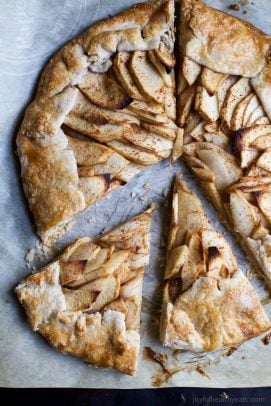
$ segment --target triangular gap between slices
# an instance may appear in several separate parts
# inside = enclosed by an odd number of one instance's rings
[[[160,338],[163,344],[173,349],[179,349],[200,352],[220,350],[227,347],[236,347],[245,341],[258,335],[270,328],[270,322],[263,308],[256,292],[248,280],[238,268],[235,258],[229,245],[221,234],[215,231],[209,222],[205,214],[200,201],[181,178],[177,177],[174,188],[172,204],[172,215],[169,238],[161,320],[160,325]]]
[[[181,81],[177,99],[177,122],[184,126],[184,134],[183,159],[197,178],[201,187],[217,210],[223,222],[236,236],[239,243],[264,277],[267,284],[271,290],[271,225],[270,221],[271,205],[271,186],[267,179],[271,176],[270,151],[271,140],[270,103],[270,61],[268,56],[271,48],[271,38],[246,22],[207,6],[200,0],[183,0],[181,5],[180,46],[183,60],[179,70],[181,78],[184,73],[189,78],[187,59],[193,61],[190,76],[197,72],[196,81]],[[209,41],[211,37],[217,38],[215,42]]]
[[[142,298],[142,286],[144,271],[149,262],[151,215],[155,208],[154,204],[147,210],[100,236],[96,238],[83,237],[68,246],[58,258],[35,274],[30,275],[17,286],[15,290],[19,300],[24,307],[29,323],[34,331],[39,331],[48,342],[58,350],[80,358],[84,361],[96,366],[113,368],[129,375],[135,375],[137,366],[140,342],[139,328],[140,324],[140,313]]]

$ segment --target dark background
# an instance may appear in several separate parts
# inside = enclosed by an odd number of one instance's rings
[[[201,405],[258,405],[271,406],[271,387],[266,388],[218,389],[194,388],[166,388],[162,389],[130,390],[80,389],[0,389],[0,402],[1,406],[18,405],[22,406],[63,405],[96,406],[131,405],[141,406],[158,405],[188,405],[186,406]]]

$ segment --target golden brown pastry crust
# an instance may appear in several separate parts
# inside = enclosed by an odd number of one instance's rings
[[[39,331],[49,343],[60,351],[76,356],[87,362],[97,366],[114,368],[121,372],[135,376],[138,358],[140,339],[139,332],[142,295],[142,286],[144,271],[149,262],[151,214],[155,207],[151,208],[96,239],[85,237],[78,240],[66,248],[59,258],[36,274],[29,276],[16,287],[16,293],[26,312],[29,323],[34,331]]]
[[[269,288],[271,286],[270,247],[271,230],[270,225],[271,199],[270,184],[267,180],[271,171],[270,159],[271,133],[271,87],[270,62],[271,38],[246,22],[235,18],[205,5],[201,0],[183,0],[181,10],[180,46],[182,50],[177,102],[177,122],[184,127],[184,135],[183,158],[198,179],[201,186],[230,230],[235,232],[239,242],[258,268],[262,270]]]
[[[96,23],[82,34],[65,45],[49,62],[42,74],[35,99],[26,110],[24,119],[17,137],[18,152],[22,168],[22,177],[24,189],[36,222],[39,235],[45,239],[49,236],[60,233],[67,221],[74,215],[87,207],[100,197],[126,180],[128,167],[124,174],[120,174],[120,180],[112,179],[112,184],[97,194],[84,193],[88,184],[86,180],[80,181],[75,158],[72,149],[67,143],[66,137],[61,128],[68,114],[72,111],[81,92],[78,88],[83,81],[88,71],[95,72],[107,72],[112,64],[112,57],[117,52],[123,52],[159,50],[161,46],[168,49],[169,54],[173,52],[174,38],[173,28],[174,12],[174,0],[160,0],[136,5],[114,17],[109,18]],[[90,129],[87,135],[98,134],[96,139],[100,142],[99,134],[114,139],[110,134],[125,134],[129,131],[133,131],[127,124],[127,118],[122,121],[111,114],[109,119],[103,115],[106,113],[99,109],[100,123],[93,121],[93,115],[87,124]],[[129,110],[129,115],[133,122],[139,122]],[[126,105],[131,102],[131,98],[127,96],[124,100]],[[112,155],[115,149],[113,145],[110,150]],[[170,102],[165,96],[165,104]],[[162,159],[166,153],[156,159]],[[81,116],[76,120],[84,120]],[[133,174],[131,170],[129,177]]]
[[[229,246],[221,234],[217,233],[207,220],[199,200],[181,179],[177,178],[174,189],[172,221],[168,249],[168,258],[165,275],[165,283],[160,330],[160,337],[163,344],[174,349],[183,349],[193,351],[212,351],[231,346],[236,346],[247,340],[260,334],[270,328],[270,322],[261,305],[259,297],[242,272],[238,270],[236,261]]]
[[[260,73],[267,61],[271,45],[270,38],[251,24],[247,22],[214,9],[206,5],[200,0],[182,0],[181,7],[181,17],[180,44],[184,54],[196,62],[217,72],[248,77],[253,77]]]

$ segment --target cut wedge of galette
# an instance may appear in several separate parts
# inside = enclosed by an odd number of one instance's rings
[[[263,271],[266,281],[271,289],[271,110],[271,38],[246,22],[206,6],[201,0],[183,0],[181,7],[181,19],[179,45],[181,54],[177,96],[177,123],[184,128],[184,137],[183,158],[196,176],[200,184],[228,227],[236,233],[238,240],[259,269]]]
[[[238,268],[236,261],[230,247],[222,235],[215,231],[206,217],[199,199],[180,178],[176,178],[173,195],[171,227],[168,244],[167,263],[164,277],[165,281],[160,329],[160,338],[163,344],[174,349],[182,349],[198,352],[219,350],[228,347],[234,347],[249,339],[258,335],[270,328],[270,322],[263,308],[256,292],[248,280]]]
[[[174,0],[160,0],[136,5],[116,16],[100,21],[63,47],[50,61],[43,72],[34,101],[27,108],[22,125],[17,138],[18,151],[21,163],[21,171],[24,189],[36,222],[38,233],[44,240],[49,240],[63,232],[65,224],[77,213],[85,209],[114,189],[124,184],[146,167],[170,156],[176,140],[178,141],[174,150],[175,157],[179,155],[182,132],[175,123],[176,114],[174,67],[175,62],[173,53],[174,41]]]
[[[28,320],[33,330],[39,332],[50,344],[60,351],[80,358],[84,361],[97,366],[114,368],[119,371],[134,376],[136,372],[140,340],[139,330],[140,324],[140,315],[142,296],[142,286],[144,271],[149,262],[151,216],[154,206],[146,211],[114,229],[97,238],[82,237],[66,248],[62,255],[39,272],[26,278],[16,288],[16,293],[26,312]]]

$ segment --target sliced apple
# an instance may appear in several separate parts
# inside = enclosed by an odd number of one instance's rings
[[[215,184],[218,190],[223,190],[239,179],[242,175],[242,171],[239,167],[236,161],[232,156],[221,149],[219,147],[207,149],[203,149],[204,145],[203,148],[197,150],[197,154],[200,159],[210,168],[215,175]]]
[[[192,171],[196,174],[199,179],[205,181],[205,182],[209,182],[214,183],[215,181],[215,174],[208,168],[202,168],[192,167]]]
[[[109,146],[117,152],[121,154],[126,158],[134,162],[144,165],[149,165],[157,162],[161,159],[155,154],[150,152],[147,152],[137,148],[132,144],[125,143],[118,141],[114,141],[108,142],[107,145]]]
[[[262,153],[257,161],[256,165],[261,168],[269,172],[271,172],[271,150],[269,147],[267,150]]]
[[[125,93],[121,87],[113,80],[109,77],[108,73],[96,73],[89,71],[84,76],[82,82],[78,86],[81,91],[95,104],[102,107],[110,109],[122,109],[127,106],[131,103],[133,99]]]
[[[230,75],[223,81],[217,92],[217,94],[218,106],[220,113],[224,104],[225,99],[229,89],[237,82],[238,78],[239,77],[235,76]]]
[[[111,155],[112,151],[107,147],[92,141],[86,141],[71,137],[67,136],[69,144],[73,151],[78,165],[85,165],[100,164],[106,162],[110,155]]]
[[[191,192],[184,189],[180,189],[180,186],[178,186],[178,190],[177,219],[178,229],[175,242],[177,244],[183,244],[184,238],[187,232],[191,233],[200,231],[202,228],[206,228],[208,222],[206,217],[204,213],[199,200]],[[182,186],[181,180],[177,180],[178,184]]]
[[[204,119],[208,121],[215,122],[219,117],[219,112],[217,99],[216,95],[210,96],[207,90],[202,86],[198,86],[195,101],[195,108],[199,113],[202,117]]]
[[[154,100],[154,101],[163,102],[163,95],[161,91],[164,85],[163,80],[155,67],[152,63],[148,58],[146,52],[137,51],[132,54],[129,64],[132,76],[138,88],[139,88],[143,95]]]
[[[270,176],[270,174],[269,172],[264,170],[265,169],[260,168],[256,165],[252,165],[248,170],[246,174],[246,176],[250,177],[261,176],[259,177],[266,176]]]
[[[195,85],[192,85],[184,90],[180,95],[178,99],[177,108],[177,122],[180,126],[184,126],[191,110],[195,99]]]
[[[254,97],[253,93],[250,94],[238,103],[234,110],[231,121],[231,128],[235,131],[236,131],[244,127],[244,115],[248,105],[253,97]]]
[[[251,92],[251,88],[250,83],[248,78],[241,78],[232,86],[230,88],[227,93],[221,112],[221,116],[224,121],[231,130],[231,122],[234,110],[239,103],[241,101],[247,97]]]
[[[234,230],[238,232],[242,235],[246,237],[250,236],[254,229],[256,224],[256,220],[255,213],[251,204],[246,200],[241,192],[236,191],[231,193],[230,194],[230,203],[232,218],[233,220]]]
[[[117,52],[113,61],[113,69],[116,76],[119,82],[123,87],[129,96],[139,100],[144,100],[144,97],[139,90],[136,85],[129,71],[129,67],[128,67],[131,54],[128,52]]]
[[[125,168],[129,163],[129,161],[127,160],[119,154],[115,152],[111,153],[111,154],[106,162],[102,164],[93,165],[89,166],[84,166],[78,167],[78,171],[79,177],[90,177],[92,176],[109,174],[111,179],[121,172],[121,170]]]
[[[204,133],[203,137],[206,141],[218,146],[223,149],[226,149],[229,145],[229,137],[227,137],[224,133],[220,132],[216,132],[218,133]]]
[[[189,250],[187,246],[186,245],[182,245],[182,246],[177,247],[172,250],[168,258],[165,273],[164,279],[167,279],[172,277],[179,272],[184,264],[188,260],[189,256]]]
[[[199,76],[201,72],[202,67],[191,59],[185,56],[183,59],[182,68],[183,75],[189,85],[190,86],[194,84]]]
[[[120,171],[116,176],[116,180],[117,179],[123,182],[128,183],[131,179],[137,175],[145,169],[146,169],[146,166],[142,165],[132,162],[130,162],[127,166]]]
[[[176,139],[177,128],[176,124],[172,121],[170,121],[166,124],[156,124],[143,121],[141,121],[140,126],[141,124],[141,127],[149,131],[154,132],[160,135],[173,141]]]
[[[102,175],[98,176],[79,178],[79,185],[80,189],[84,195],[87,206],[88,205],[92,204],[105,195],[109,188],[110,184],[110,176],[106,175]]]
[[[202,140],[205,132],[205,126],[206,122],[205,121],[201,121],[190,133],[190,134],[195,140],[200,141]]]
[[[270,121],[268,117],[266,116],[262,117],[261,117],[256,120],[252,123],[252,126],[266,124],[270,124]]]
[[[168,70],[164,64],[163,64],[155,51],[149,51],[148,53],[148,57],[149,57],[152,63],[156,68],[161,76],[164,82],[165,86],[170,88],[174,86],[174,79],[172,76],[172,72],[168,72]]]
[[[154,51],[162,63],[166,66],[168,70],[170,70],[174,68],[176,61],[173,53],[162,41],[159,46],[159,48]]]
[[[133,126],[133,132],[127,134],[124,138],[131,143],[139,147],[152,152],[159,154],[159,152],[167,150],[172,150],[173,146],[173,142],[172,141],[161,136],[155,133],[149,132],[137,126]]]
[[[86,243],[82,243],[73,250],[70,254],[68,258],[69,261],[83,261],[88,260],[86,261],[93,260],[97,256],[101,249],[100,246],[97,245],[90,242],[84,242]]]
[[[260,104],[259,100],[255,94],[251,97],[251,98],[245,110],[243,120],[243,127],[246,127],[248,122],[249,118],[254,111],[260,106]]]
[[[214,95],[218,90],[224,81],[227,79],[228,75],[215,72],[208,68],[204,67],[201,74],[201,78],[200,78],[202,86],[206,88],[209,94]]]
[[[259,125],[249,128],[245,128],[241,130],[236,132],[233,136],[232,146],[233,150],[233,152],[238,152],[253,145],[254,146],[255,145],[255,141],[260,137],[270,135],[271,137],[271,125]]]
[[[174,161],[178,159],[182,154],[183,146],[183,138],[184,130],[180,128],[177,131],[177,135],[173,146],[172,153],[172,160]]]
[[[150,224],[150,213],[155,209],[152,206],[148,211],[141,214],[129,221],[124,224],[119,226],[113,230],[103,235],[100,240],[106,243],[113,244],[116,242],[119,243],[123,241],[127,240],[139,234],[143,234],[148,232]]]
[[[191,112],[187,118],[186,124],[184,128],[184,135],[190,135],[191,131],[193,131],[195,128],[202,120],[200,116],[197,112]]]
[[[270,224],[271,222],[271,190],[270,190],[266,192],[258,192],[256,195],[256,199],[259,207],[261,211],[268,220]]]
[[[246,123],[247,128],[248,127],[252,126],[254,122],[261,118],[266,117],[265,114],[264,110],[263,110],[262,106],[259,106],[249,117],[249,118]]]
[[[248,177],[243,177],[237,182],[229,188],[229,191],[233,191],[240,190],[245,193],[250,193],[269,190],[269,189],[271,185],[271,176],[264,176],[266,177],[258,176],[246,176]]]
[[[240,154],[241,160],[241,167],[242,169],[247,168],[256,161],[260,154],[258,150],[254,148],[245,148],[244,150],[243,148]]]

